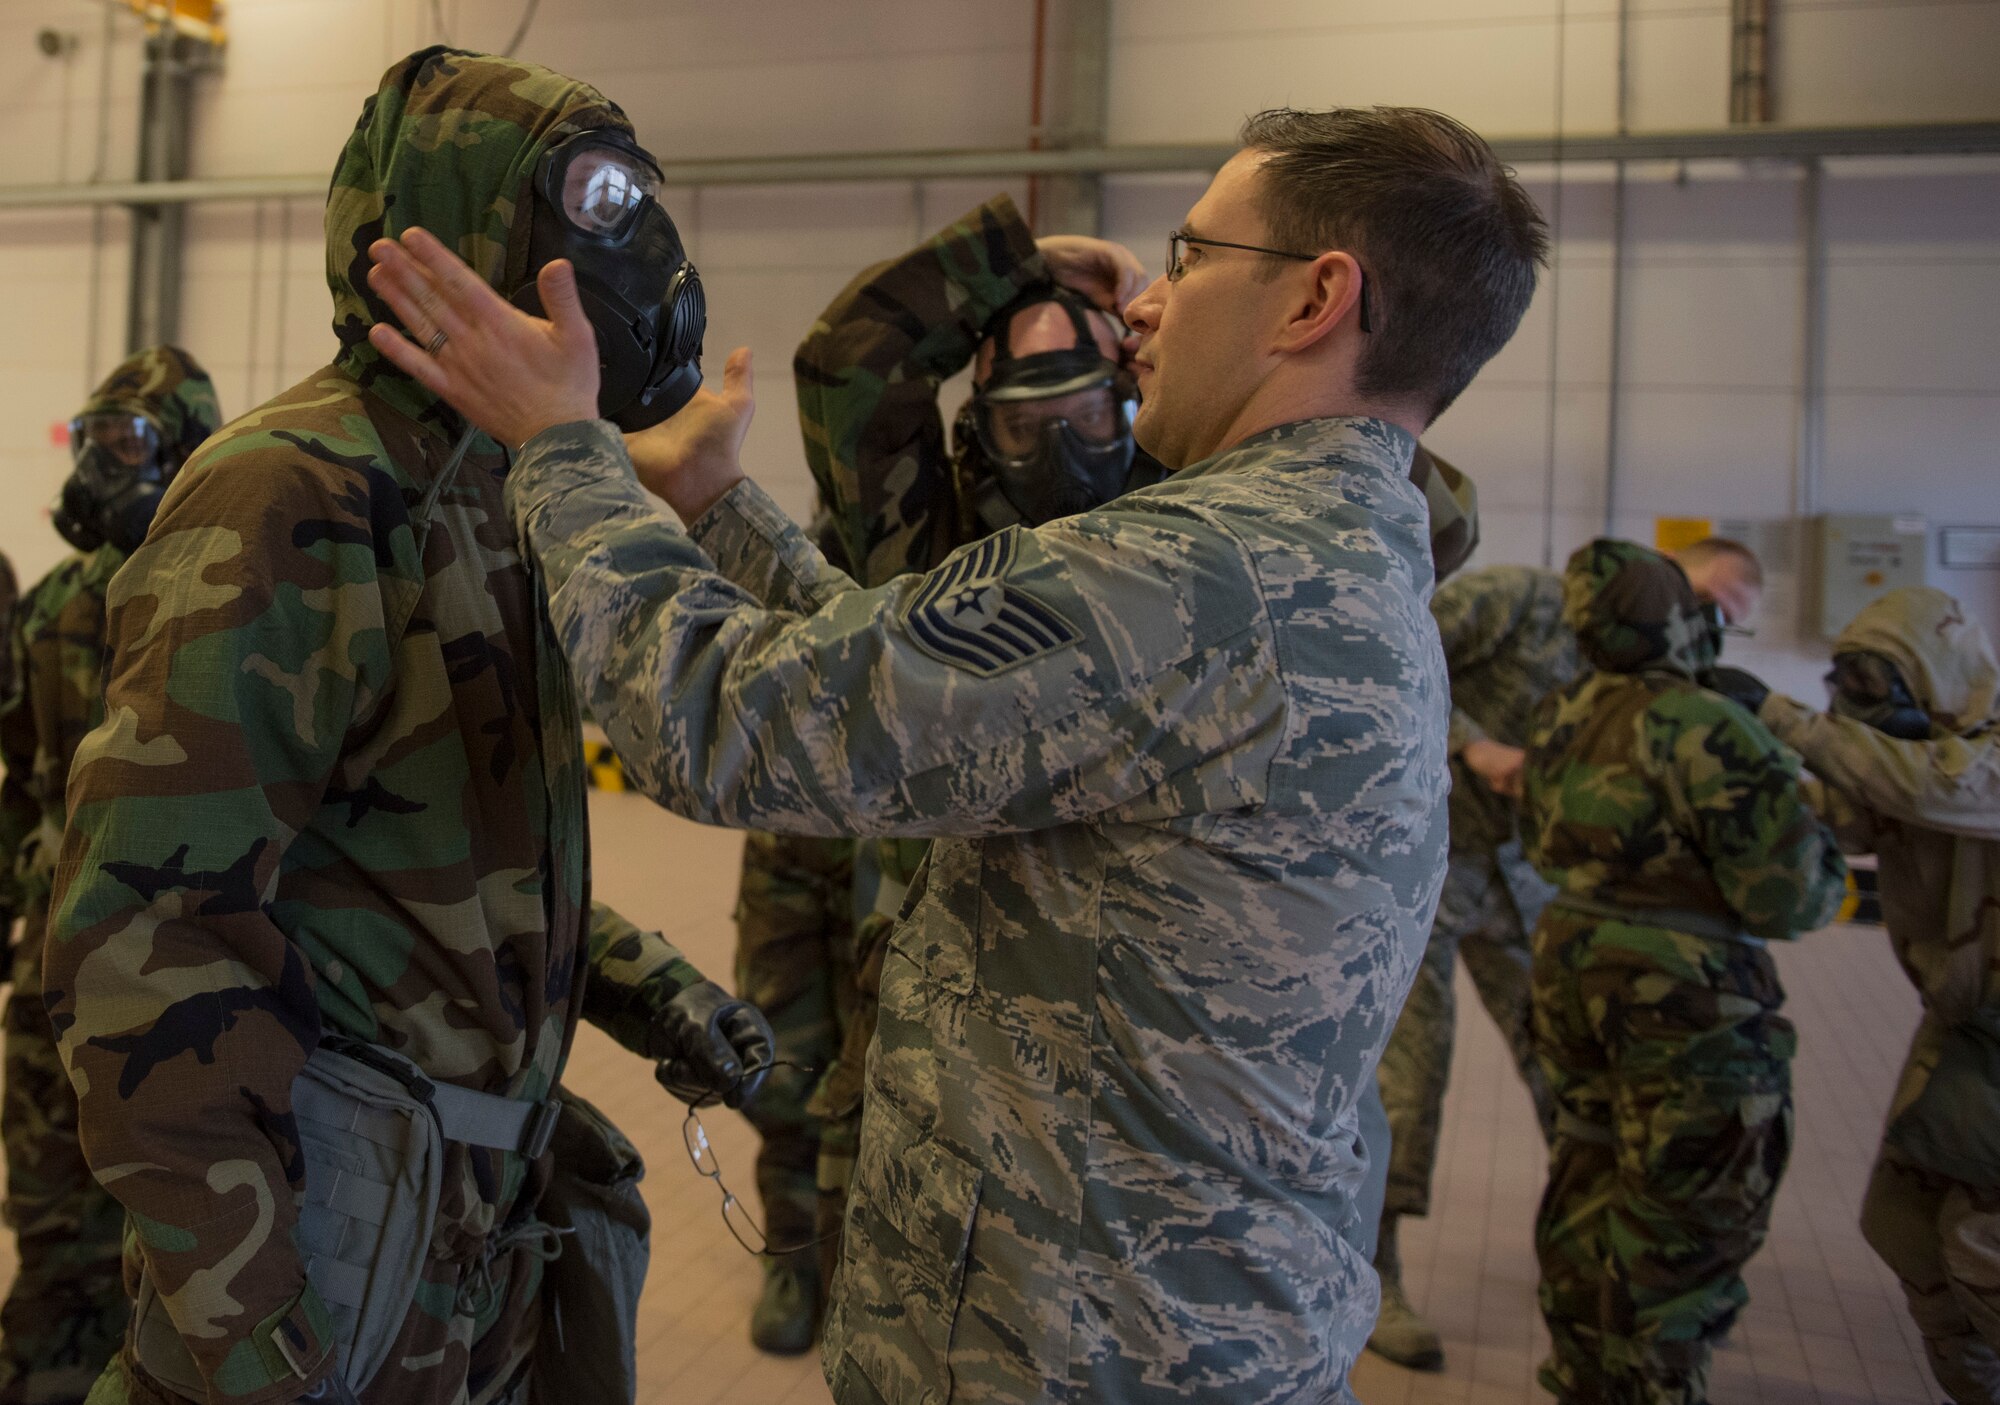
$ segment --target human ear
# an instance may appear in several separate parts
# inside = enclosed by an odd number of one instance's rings
[[[1291,302],[1275,349],[1292,354],[1316,345],[1351,317],[1358,318],[1364,276],[1358,261],[1346,251],[1334,250],[1319,255],[1306,268],[1304,285],[1293,284],[1302,294]]]

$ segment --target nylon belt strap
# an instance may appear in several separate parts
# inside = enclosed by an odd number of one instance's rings
[[[1739,926],[1718,915],[1688,909],[1668,908],[1625,907],[1588,898],[1563,891],[1553,899],[1553,905],[1590,917],[1636,925],[1659,927],[1708,939],[1733,942],[1759,948],[1767,946],[1766,940],[1743,931]]]
[[[540,1158],[553,1134],[561,1102],[555,1098],[533,1103],[475,1091],[444,1083],[434,1083],[431,1099],[444,1139],[483,1147],[517,1152],[530,1159]]]

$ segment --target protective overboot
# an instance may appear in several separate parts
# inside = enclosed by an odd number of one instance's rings
[[[813,1348],[819,1303],[819,1284],[814,1258],[810,1253],[796,1253],[766,1261],[764,1287],[752,1315],[750,1337],[755,1348],[777,1355],[800,1355]]]
[[[1411,1306],[1402,1287],[1400,1257],[1397,1242],[1397,1216],[1385,1215],[1382,1222],[1374,1264],[1381,1282],[1381,1306],[1376,1325],[1367,1342],[1367,1348],[1386,1359],[1415,1371],[1441,1371],[1445,1362],[1440,1335]]]

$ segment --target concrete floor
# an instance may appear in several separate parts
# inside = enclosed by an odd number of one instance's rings
[[[1882,1115],[1918,1005],[1878,929],[1832,929],[1778,955],[1802,1041],[1796,1072],[1799,1137],[1769,1243],[1748,1271],[1753,1303],[1716,1365],[1713,1405],[1847,1405],[1938,1400],[1895,1283],[1863,1243],[1854,1223]],[[1543,1176],[1543,1154],[1528,1105],[1500,1041],[1468,987],[1461,991],[1462,1018],[1432,1217],[1404,1227],[1408,1288],[1446,1337],[1447,1371],[1419,1376],[1365,1356],[1352,1382],[1364,1405],[1502,1405],[1548,1399],[1534,1385],[1534,1367],[1547,1342],[1535,1309],[1531,1223]],[[680,1108],[655,1086],[644,1065],[586,1026],[566,1080],[616,1119],[645,1154],[654,1227],[653,1268],[640,1319],[640,1401],[669,1405],[805,1405],[830,1399],[813,1357],[777,1360],[749,1347],[746,1326],[761,1271],[725,1231],[718,1190],[695,1175],[682,1148]],[[592,794],[598,894],[635,921],[661,928],[712,976],[729,980],[740,837],[673,819],[633,794]],[[705,1120],[729,1188],[754,1203],[754,1136],[740,1119],[721,1112]],[[0,1242],[0,1276],[12,1275],[11,1243]]]

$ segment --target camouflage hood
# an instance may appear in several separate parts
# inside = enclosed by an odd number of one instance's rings
[[[1597,670],[1629,673],[1663,668],[1692,678],[1715,663],[1715,646],[1697,598],[1681,567],[1659,553],[1629,541],[1599,538],[1576,551],[1567,564],[1564,581],[1564,620],[1576,636],[1584,656]]]
[[[207,372],[183,349],[164,345],[148,348],[127,358],[100,384],[83,406],[80,414],[119,413],[143,416],[159,430],[162,444],[177,464],[185,462],[197,447],[220,428],[221,418],[213,383]]]
[[[1479,524],[1476,486],[1471,478],[1420,442],[1416,445],[1409,474],[1411,481],[1424,491],[1430,509],[1432,553],[1435,581],[1441,584],[1465,564],[1479,543]]]
[[[434,46],[414,53],[387,70],[377,93],[367,101],[332,178],[325,220],[335,330],[342,347],[337,363],[364,385],[398,382],[404,394],[428,405],[432,398],[387,366],[367,343],[368,326],[394,317],[367,285],[369,244],[421,226],[457,252],[490,286],[510,295],[527,275],[530,182],[544,152],[579,130],[633,130],[623,111],[592,87],[529,63]]]
[[[2000,668],[1985,630],[1975,621],[1967,619],[1957,599],[1931,587],[1906,587],[1893,590],[1863,608],[1837,637],[1834,653],[1872,651],[1894,661],[1916,700],[1937,726],[1960,736],[1972,733],[1994,721],[2000,694]]]

